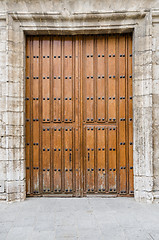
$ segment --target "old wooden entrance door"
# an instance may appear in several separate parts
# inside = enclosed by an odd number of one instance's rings
[[[27,195],[42,195],[46,194],[61,195],[84,196],[88,194],[112,194],[129,195],[133,194],[133,154],[132,145],[133,139],[132,132],[132,41],[130,33],[123,35],[100,35],[66,36],[28,36],[26,42],[26,171]]]

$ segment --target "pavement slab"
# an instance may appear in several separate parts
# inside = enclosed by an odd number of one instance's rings
[[[10,203],[0,202],[0,240],[60,240],[117,240],[159,240],[159,204],[154,204],[138,203],[132,198],[56,198],[52,198],[29,198],[22,202],[18,202]]]

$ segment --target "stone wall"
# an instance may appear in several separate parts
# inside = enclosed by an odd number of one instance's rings
[[[159,201],[159,152],[158,148],[159,136],[158,132],[159,118],[159,78],[158,74],[159,54],[159,3],[157,0],[151,1],[141,0],[143,1],[116,1],[114,4],[112,0],[88,0],[66,1],[62,0],[30,1],[5,0],[0,2],[0,135],[0,199],[9,201],[25,199],[26,194],[25,177],[25,125],[24,121],[25,113],[24,103],[25,95],[25,34],[44,34],[65,33],[72,34],[81,33],[85,34],[91,32],[96,33],[133,32],[133,110],[134,142],[133,146],[134,152],[134,187],[136,200],[148,202]]]

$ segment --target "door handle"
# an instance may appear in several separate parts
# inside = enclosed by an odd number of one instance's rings
[[[88,162],[90,159],[90,153],[88,151]]]
[[[70,163],[71,161],[71,154],[70,152],[69,157]]]

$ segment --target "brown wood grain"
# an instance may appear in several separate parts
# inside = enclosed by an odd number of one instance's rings
[[[26,173],[27,195],[42,195],[49,194],[58,195],[62,194],[76,196],[84,196],[88,194],[108,194],[133,195],[133,102],[132,98],[133,94],[132,89],[132,38],[131,34],[115,35],[91,35],[69,36],[28,36],[26,40]]]

